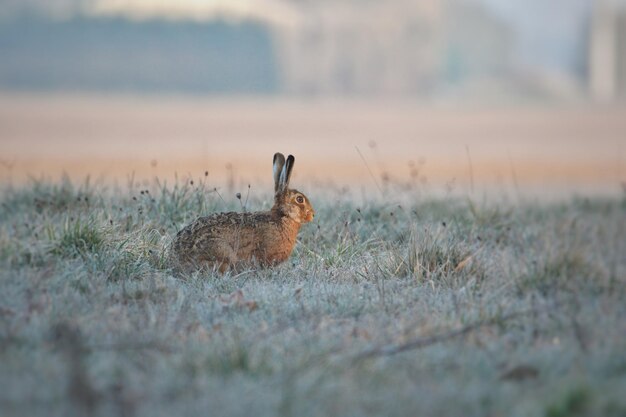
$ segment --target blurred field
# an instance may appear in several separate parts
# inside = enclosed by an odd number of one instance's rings
[[[58,181],[64,172],[77,181],[88,176],[108,184],[118,182],[124,186],[133,172],[135,179],[201,177],[207,169],[214,184],[230,183],[239,186],[269,184],[271,155],[276,151],[296,154],[297,160],[294,182],[310,187],[329,186],[371,190],[390,184],[413,184],[432,194],[515,194],[562,198],[574,194],[597,195],[618,195],[626,174],[625,152],[626,108],[622,106],[571,105],[564,107],[531,106],[499,107],[495,105],[473,106],[428,105],[410,101],[393,102],[377,101],[217,98],[210,99],[169,96],[95,96],[3,94],[0,98],[0,181],[23,184],[29,176]]]
[[[325,197],[311,197],[318,213],[314,222],[304,227],[291,260],[272,270],[251,270],[235,275],[218,276],[211,273],[175,276],[165,261],[170,236],[198,215],[223,210],[241,210],[238,200],[218,197],[211,184],[202,181],[165,187],[152,184],[111,192],[100,186],[41,182],[7,189],[0,197],[0,403],[3,416],[244,416],[451,416],[624,416],[626,412],[626,257],[626,195],[609,199],[574,199],[552,204],[479,203],[471,199],[432,199],[404,190],[408,206],[373,201],[358,204],[339,190]],[[269,195],[247,201],[249,210],[269,207]]]

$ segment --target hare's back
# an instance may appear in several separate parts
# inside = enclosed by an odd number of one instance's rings
[[[246,213],[226,212],[199,218],[178,232],[175,239],[174,246],[174,250],[179,253],[188,252],[196,248],[201,248],[205,250],[214,245],[216,241],[227,243],[232,242],[239,241],[246,236],[253,240],[257,228],[260,222],[265,220],[260,218],[261,213]]]

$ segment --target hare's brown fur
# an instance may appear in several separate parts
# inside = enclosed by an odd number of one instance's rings
[[[248,213],[227,212],[199,218],[178,233],[172,245],[172,253],[177,267],[188,270],[217,267],[222,272],[229,268],[244,265],[271,266],[287,260],[295,246],[297,234],[302,224],[311,221],[314,215],[314,211],[307,198],[299,191],[287,188],[290,173],[294,159],[291,155],[286,165],[280,164],[285,158],[280,154],[274,158],[275,181],[275,201],[271,211]],[[283,171],[282,175],[276,174],[276,170]]]

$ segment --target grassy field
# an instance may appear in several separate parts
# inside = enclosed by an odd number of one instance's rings
[[[232,192],[220,192],[199,181],[169,187],[154,183],[121,191],[91,185],[35,183],[2,191],[0,214],[0,407],[2,416],[118,415],[123,416],[549,416],[625,416],[626,408],[626,197],[603,200],[574,199],[553,204],[484,202],[467,199],[426,199],[403,195],[403,203],[359,202],[341,193],[318,196],[306,189],[318,213],[314,222],[303,228],[291,260],[273,270],[250,270],[239,274],[175,276],[167,265],[167,246],[175,232],[202,213],[243,208]],[[269,207],[271,196],[246,202],[251,211]]]

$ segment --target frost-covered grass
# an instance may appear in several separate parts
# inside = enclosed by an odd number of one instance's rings
[[[403,198],[404,203],[356,203],[347,195],[316,196],[315,190],[306,191],[318,211],[315,222],[303,228],[291,260],[274,269],[227,274],[174,275],[167,264],[167,245],[176,231],[200,214],[242,207],[234,193],[218,192],[201,181],[171,186],[155,183],[125,191],[108,190],[100,186],[44,183],[2,190],[0,214],[0,407],[2,416],[118,415],[123,416],[437,416],[626,416],[626,200],[574,200],[564,203],[481,203],[464,199]],[[251,200],[246,205],[255,210],[269,207],[271,195]]]

